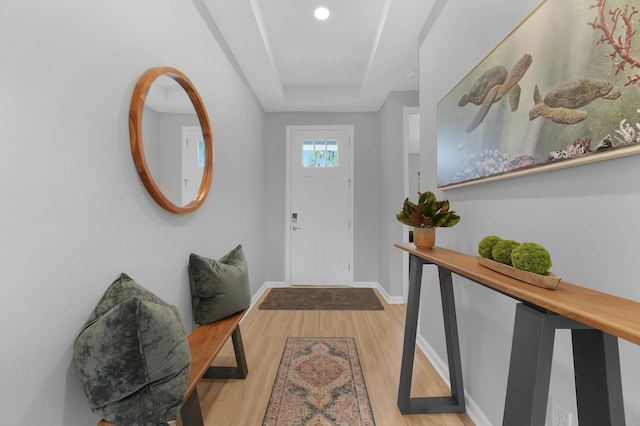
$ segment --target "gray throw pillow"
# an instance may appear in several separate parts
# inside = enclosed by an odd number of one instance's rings
[[[195,323],[200,324],[212,323],[230,316],[248,307],[251,299],[246,259],[240,244],[218,260],[210,259],[191,253],[189,260],[189,271],[192,300],[192,308]]]
[[[92,411],[116,425],[166,425],[168,421],[176,419],[186,391],[191,359],[188,343],[182,323],[175,307],[165,302],[138,284],[123,273],[106,291],[74,343],[74,361]]]

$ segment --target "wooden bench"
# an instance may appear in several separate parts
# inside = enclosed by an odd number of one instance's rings
[[[239,324],[246,312],[246,309],[229,317],[214,323],[197,326],[188,336],[188,342],[192,359],[187,387],[180,412],[183,426],[204,426],[197,390],[197,385],[200,379],[243,379],[247,376],[248,370],[240,330]],[[211,366],[213,361],[230,336],[232,339],[236,362],[236,366],[231,367]],[[97,426],[114,426],[113,424],[105,420],[101,420]]]

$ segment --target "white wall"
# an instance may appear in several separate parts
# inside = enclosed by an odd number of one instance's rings
[[[635,300],[640,300],[637,259],[640,252],[640,227],[638,223],[640,208],[640,188],[637,184],[640,155],[521,177],[438,192],[439,197],[449,199],[463,220],[456,227],[438,231],[437,245],[476,255],[478,242],[486,235],[500,235],[521,241],[536,241],[546,246],[552,255],[554,265],[552,270],[569,282]],[[446,2],[439,18],[420,46],[421,163],[423,189],[435,188],[436,103],[453,87],[537,4],[537,0],[512,1],[491,0],[480,2]],[[454,280],[465,386],[493,424],[501,424],[506,387],[515,304],[512,300],[455,276]],[[557,334],[550,395],[576,414],[570,334],[564,331]],[[446,356],[438,294],[435,272],[425,267],[421,320],[422,334],[445,361]],[[620,344],[626,418],[629,425],[640,425],[640,348],[622,340]]]
[[[418,92],[392,92],[385,101],[380,110],[380,155],[379,178],[379,204],[378,209],[380,216],[381,224],[387,224],[391,226],[380,226],[378,230],[379,238],[378,255],[380,260],[378,264],[378,281],[389,295],[398,297],[403,295],[402,252],[393,247],[394,243],[403,241],[403,232],[408,232],[408,228],[395,220],[396,214],[400,211],[404,198],[404,107],[418,105]]]
[[[117,0],[105,2],[31,0],[3,0],[0,9],[0,266],[2,273],[0,305],[0,425],[95,425],[98,419],[90,412],[72,361],[72,342],[107,286],[122,272],[128,272],[137,281],[178,308],[187,329],[191,328],[191,307],[186,265],[190,251],[217,258],[239,243],[244,244],[254,292],[265,280],[262,229],[264,217],[258,207],[264,204],[262,138],[264,113],[222,52],[192,2],[165,0]],[[217,159],[210,196],[204,206],[193,214],[179,216],[163,211],[147,194],[135,170],[129,147],[128,116],[130,99],[136,81],[149,67],[171,65],[184,71],[201,94],[213,125]]]
[[[379,114],[374,112],[360,113],[284,113],[267,113],[265,121],[264,152],[265,168],[265,190],[266,196],[264,209],[267,220],[265,228],[265,249],[266,273],[271,281],[284,281],[285,194],[286,162],[286,125],[354,125],[354,281],[376,282],[378,273],[377,268],[377,258],[379,215],[378,211],[379,155]]]

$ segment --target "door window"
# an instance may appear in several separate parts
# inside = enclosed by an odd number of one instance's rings
[[[306,168],[331,167],[338,167],[338,141],[334,140],[303,140],[302,159],[302,165]]]

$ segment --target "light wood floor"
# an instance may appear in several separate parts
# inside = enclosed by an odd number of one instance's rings
[[[249,371],[248,377],[243,380],[202,380],[198,386],[199,397],[206,426],[260,426],[266,409],[286,338],[291,337],[354,337],[377,426],[422,425],[452,426],[457,425],[474,425],[466,414],[423,415],[401,415],[396,405],[399,377],[405,316],[405,305],[389,305],[378,295],[384,307],[385,311],[274,311],[257,309],[262,298],[240,324]],[[440,396],[449,394],[449,390],[419,349],[416,355],[413,379],[412,396]],[[229,342],[213,364],[219,365],[234,365],[232,347]]]

